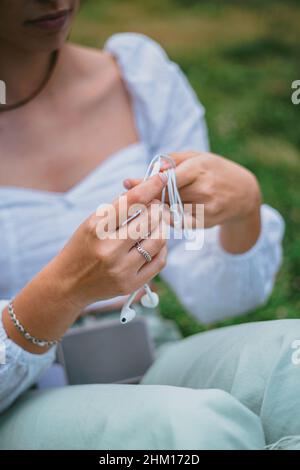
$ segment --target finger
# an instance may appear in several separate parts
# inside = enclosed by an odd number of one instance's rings
[[[160,173],[152,177],[147,180],[142,182],[139,186],[132,189],[126,194],[129,205],[139,203],[137,204],[142,204],[146,206],[151,203],[154,199],[160,199],[161,192],[167,183],[167,177],[164,173]]]
[[[189,160],[187,160],[177,167],[175,171],[177,185],[178,189],[191,184],[195,181],[195,178],[194,163]],[[142,180],[136,179],[126,179],[123,184],[127,188],[133,188],[139,185],[141,181]]]
[[[164,246],[159,253],[151,262],[146,264],[142,267],[138,273],[137,278],[137,280],[140,285],[144,284],[148,282],[159,273],[165,267],[167,259],[167,252],[168,254],[167,246]]]
[[[128,190],[129,190],[140,184],[145,180],[142,179],[132,178],[128,178],[123,181],[123,186]],[[166,162],[166,163],[162,165],[161,170],[165,170],[171,168],[170,164]]]
[[[175,171],[177,183],[178,188],[191,184],[195,179],[194,163],[193,158],[200,155],[199,152],[184,152],[186,153],[170,154],[170,155],[174,160],[177,166]],[[133,188],[137,186],[141,183],[141,179],[129,179],[124,180],[124,185],[126,189]]]
[[[174,168],[174,164],[173,166],[169,160],[163,160],[162,159],[161,164],[160,170],[162,171],[166,171],[166,170]]]
[[[152,259],[157,255],[166,244],[166,239],[165,234],[162,229],[161,224],[159,224],[152,233],[149,238],[140,241],[140,246],[148,252]],[[137,267],[137,272],[141,269],[144,264],[149,263],[145,258],[138,250],[136,246],[135,246],[130,250],[128,258],[128,262]]]
[[[197,174],[195,170],[195,164],[193,160],[193,158],[191,158],[184,161],[178,166],[176,167],[175,171],[177,187],[180,188],[192,184],[195,180],[197,176]]]
[[[211,197],[207,189],[207,187],[204,183],[206,182],[197,181],[181,188],[180,189],[180,195],[182,200],[185,204],[194,203],[197,201],[197,203],[206,203],[210,201]]]
[[[180,190],[180,194],[183,201],[190,200],[190,195],[193,196],[195,191],[193,185],[195,178],[194,164],[188,160],[179,166],[175,170],[177,186]],[[131,188],[135,187],[135,186],[139,185],[141,180],[137,179],[126,179],[126,187]],[[166,192],[166,202],[169,203],[168,192]],[[184,192],[186,188],[187,192]]]
[[[136,242],[146,237],[153,232],[159,224],[162,217],[162,209],[161,202],[155,199],[152,204],[145,209],[142,213],[132,220],[127,224],[121,227],[117,232],[117,237],[122,240],[124,240],[125,245],[128,247],[128,250],[137,243]]]
[[[149,205],[152,200],[156,199],[160,199],[162,190],[166,186],[167,182],[167,177],[161,173],[158,175],[153,176],[146,181],[144,181],[140,184],[129,190],[126,195],[127,209],[127,213],[133,213],[136,207],[144,207]],[[122,213],[119,217],[120,221],[125,222],[126,218],[122,217]]]
[[[190,151],[187,151],[183,152],[173,152],[168,155],[173,159],[177,166],[178,165],[182,163],[188,159],[198,156],[202,153],[200,152]]]
[[[140,179],[131,179],[129,178],[123,181],[123,183],[124,187],[128,190],[129,190],[140,184],[144,180]]]
[[[113,233],[124,224],[130,215],[132,216],[134,212],[141,211],[154,199],[160,198],[161,193],[167,182],[167,177],[161,173],[150,178],[122,195],[111,204],[106,204],[105,206],[101,206],[97,211],[95,215],[99,231]]]
[[[168,154],[174,161],[176,165],[178,165],[191,158],[193,158],[201,155],[204,152],[189,151],[185,151],[187,152],[173,152],[169,154]],[[144,180],[140,179],[129,178],[123,181],[124,186],[127,190],[131,189],[141,183]],[[162,161],[161,170],[164,171],[171,168],[171,164],[167,161]]]

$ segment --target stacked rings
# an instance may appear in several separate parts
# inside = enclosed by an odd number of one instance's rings
[[[141,242],[137,242],[135,246],[135,247],[140,254],[145,258],[148,263],[150,263],[152,261],[152,257],[148,251],[144,248],[142,246],[140,243]]]

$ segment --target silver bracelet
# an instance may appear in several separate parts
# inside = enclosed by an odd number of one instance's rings
[[[60,340],[53,340],[51,341],[43,340],[36,338],[26,331],[17,318],[15,312],[14,313],[13,301],[11,301],[8,306],[8,312],[11,319],[13,323],[16,328],[26,340],[37,346],[42,348],[48,346],[46,347],[51,347],[57,345],[59,341]]]

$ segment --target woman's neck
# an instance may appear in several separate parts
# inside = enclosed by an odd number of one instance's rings
[[[40,53],[42,52],[37,53],[20,50],[16,50],[13,46],[1,43],[0,46],[0,80],[4,81],[6,85],[6,100],[8,105],[13,104],[27,98],[36,91],[46,77],[51,58],[51,53],[46,52]]]

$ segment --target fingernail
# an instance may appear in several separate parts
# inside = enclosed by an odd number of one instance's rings
[[[125,188],[129,190],[130,188],[131,190],[132,186],[130,180],[127,179],[123,181],[123,184]]]
[[[165,186],[166,182],[167,184],[168,179],[167,175],[165,174],[167,173],[161,172],[160,171],[159,175],[161,179]]]
[[[171,168],[171,166],[169,162],[163,162],[161,166],[161,170],[163,171]]]

